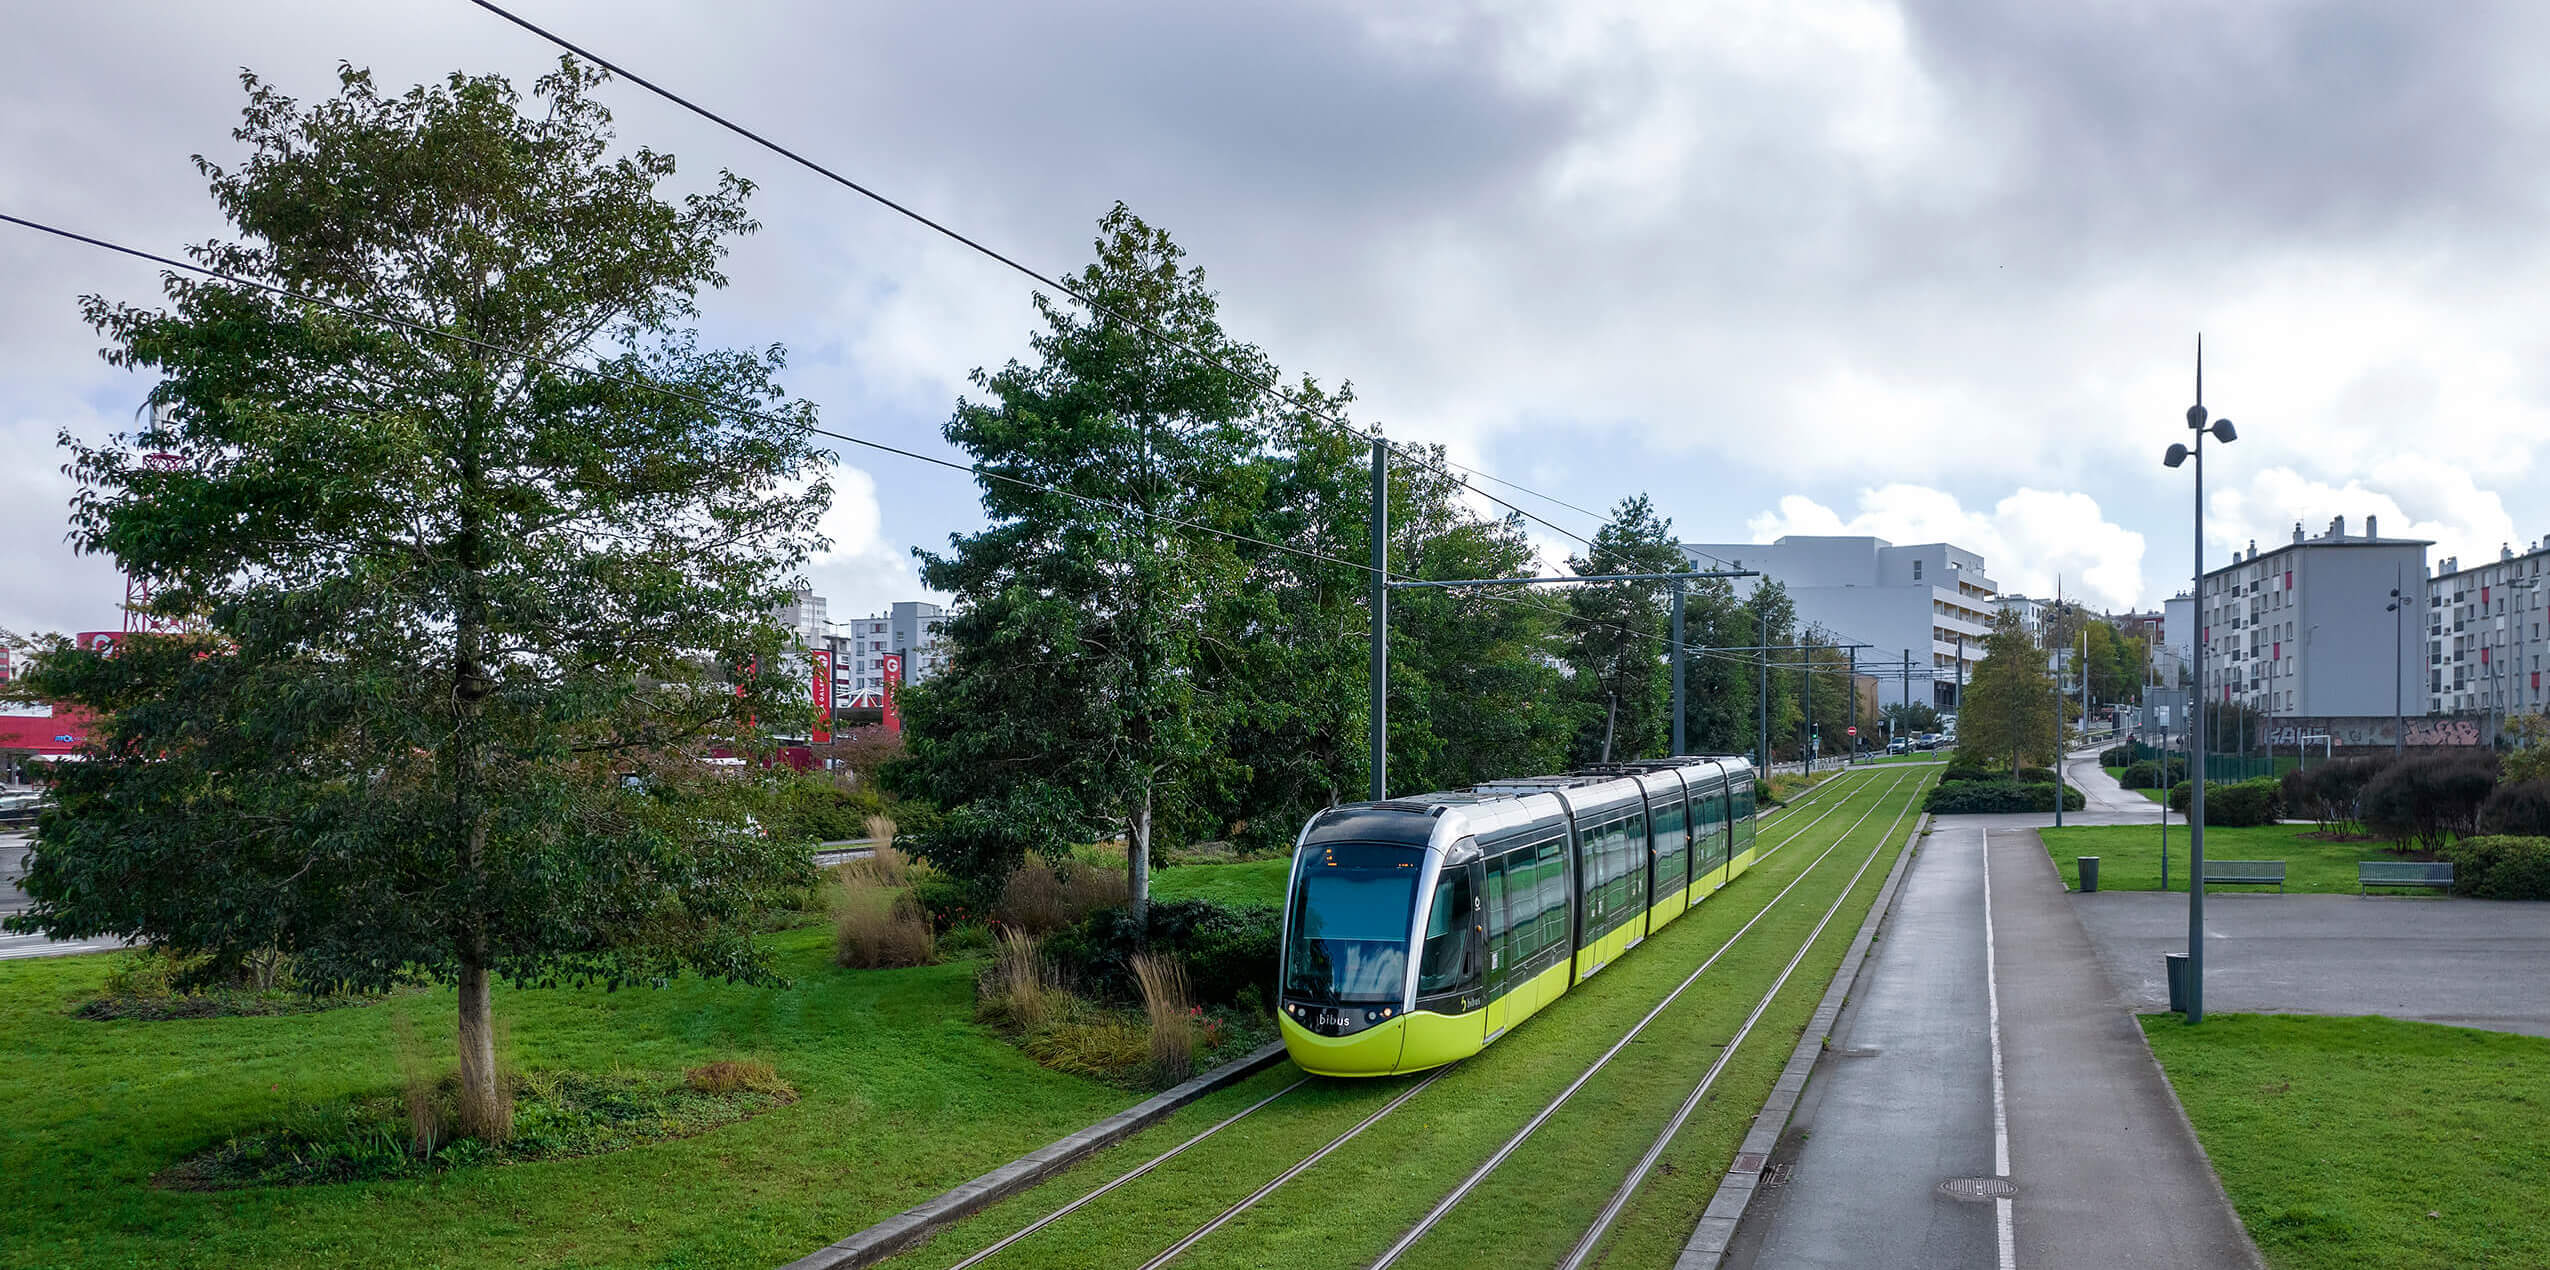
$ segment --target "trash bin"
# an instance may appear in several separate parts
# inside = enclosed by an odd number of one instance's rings
[[[2172,1012],[2185,1013],[2185,987],[2188,958],[2186,954],[2164,953],[2168,1001],[2168,1009]]]
[[[2099,890],[2099,875],[2100,857],[2094,856],[2076,857],[2079,883],[2078,890],[2082,893],[2093,893]]]

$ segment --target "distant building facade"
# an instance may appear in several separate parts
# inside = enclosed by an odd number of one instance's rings
[[[2423,713],[2429,700],[2426,654],[2416,626],[2419,614],[2428,613],[2425,540],[2381,538],[2376,518],[2367,517],[2362,535],[2350,535],[2341,516],[2321,536],[2306,538],[2297,523],[2290,542],[2262,552],[2254,543],[2203,578],[2193,633],[2205,645],[2203,700],[2243,705],[2270,718],[2389,717],[2397,704],[2404,713]],[[2393,587],[2403,591],[2404,627],[2388,609]]]
[[[2003,594],[1995,597],[1994,604],[1998,611],[2012,614],[2030,639],[2041,647],[2045,641],[2045,626],[2048,606],[2045,602],[2019,594]]]
[[[1700,568],[1716,567],[1717,562],[1759,571],[1782,584],[1795,606],[1800,627],[1818,629],[1820,639],[1870,644],[1857,652],[1861,663],[1897,664],[1908,655],[1917,672],[1928,670],[1933,703],[1946,707],[1983,657],[1983,639],[1990,629],[1997,589],[1978,554],[1944,543],[1899,546],[1878,537],[1788,535],[1767,544],[1684,544],[1683,551]]]
[[[2424,618],[2426,708],[2438,714],[2493,714],[2501,717],[2540,712],[2550,697],[2543,687],[2545,624],[2550,617],[2550,536],[2519,553],[2504,547],[2496,560],[2463,569],[2456,558],[2441,560],[2427,590]]]
[[[832,638],[835,655],[836,699],[844,706],[871,708],[883,705],[885,655],[903,653],[902,683],[923,683],[946,668],[948,654],[943,631],[950,616],[943,606],[925,601],[894,602],[887,611],[836,624]]]

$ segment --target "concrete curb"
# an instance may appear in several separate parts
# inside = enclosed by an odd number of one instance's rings
[[[1085,1157],[1149,1127],[1188,1104],[1268,1068],[1285,1056],[1281,1041],[1271,1043],[1235,1061],[1194,1078],[789,1264],[780,1270],[853,1270],[874,1264],[933,1235],[962,1218],[1031,1187]]]
[[[1676,1270],[1714,1270],[1721,1265],[1735,1233],[1757,1192],[1760,1178],[1803,1093],[1809,1077],[1853,987],[1879,926],[1888,914],[1920,840],[1933,817],[1925,811],[1917,821],[1802,1036],[1674,1266]]]

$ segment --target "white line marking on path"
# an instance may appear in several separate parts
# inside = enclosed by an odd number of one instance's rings
[[[1997,959],[1992,908],[1988,832],[1978,830],[1978,839],[1983,843],[1983,877],[1984,927],[1992,1083],[1993,1119],[1996,1176],[2008,1179],[2011,1169],[2000,1014],[1997,984]],[[2015,1270],[2014,1200],[2009,1196],[1999,1196],[1994,1199],[1999,1270]]]

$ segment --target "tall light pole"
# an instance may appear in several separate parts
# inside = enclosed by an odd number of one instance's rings
[[[2402,588],[2404,584],[2404,567],[2395,565],[2395,585],[2390,591],[2388,610],[2395,615],[2395,643],[2393,668],[2395,707],[2395,758],[2404,753],[2404,604]]]
[[[2225,445],[2237,439],[2237,432],[2228,418],[2209,422],[2202,400],[2201,341],[2199,337],[2196,376],[2196,402],[2186,412],[2187,427],[2194,433],[2194,447],[2175,442],[2165,454],[2165,466],[2174,469],[2194,458],[2194,595],[2197,631],[2191,659],[2196,698],[2193,721],[2199,734],[2191,747],[2191,810],[2189,816],[2189,925],[2186,979],[2184,986],[2185,1019],[2190,1025],[2202,1021],[2203,927],[2203,848],[2205,793],[2205,755],[2201,735],[2205,650],[2210,632],[2203,619],[2204,525],[2202,454],[2204,441],[2208,433]]]

